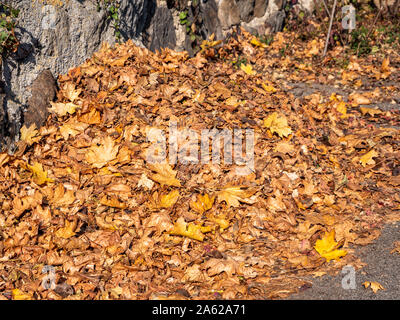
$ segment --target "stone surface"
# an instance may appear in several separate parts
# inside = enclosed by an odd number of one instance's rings
[[[151,41],[148,46],[150,50],[154,51],[164,47],[175,48],[177,40],[176,39],[174,21],[171,10],[170,10],[165,6],[160,6],[156,8],[155,13],[153,18],[153,22],[149,31]]]
[[[52,74],[48,69],[41,72],[38,77],[34,80],[30,88],[31,96],[28,100],[28,107],[25,111],[23,117],[23,122],[28,128],[31,124],[35,123],[37,128],[43,125],[46,120],[49,113],[47,108],[51,108],[50,101],[53,101],[56,96],[56,92],[57,88],[56,81]]]
[[[47,68],[55,77],[66,72],[71,68],[82,63],[100,48],[102,42],[106,41],[112,44],[116,41],[113,25],[104,8],[98,10],[97,0],[70,0],[58,1],[56,5],[51,5],[55,1],[21,0],[12,0],[9,4],[20,10],[16,32],[17,36],[20,40],[20,45],[17,52],[4,61],[2,67],[2,79],[5,84],[5,97],[3,105],[4,115],[0,125],[2,129],[2,145],[12,143],[13,138],[17,135],[21,126],[22,114],[26,109],[25,118],[32,122],[35,116],[28,116],[29,110],[35,110],[39,98],[32,97],[32,82]],[[146,0],[135,1],[121,0],[120,13],[122,19],[121,26],[121,33],[123,40],[131,38],[141,46],[140,36],[149,25],[150,21],[151,7],[156,5],[154,1]],[[35,103],[34,107],[29,103]]]

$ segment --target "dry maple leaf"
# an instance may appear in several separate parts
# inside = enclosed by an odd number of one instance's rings
[[[215,198],[215,196],[214,196],[210,198],[208,194],[204,194],[206,195],[198,195],[197,200],[195,201],[190,202],[190,207],[196,212],[200,214],[202,214],[206,211],[212,208]]]
[[[76,109],[80,106],[73,104],[75,103],[67,102],[69,103],[64,103],[56,102],[58,103],[52,102],[50,102],[52,108],[49,109],[49,111],[55,113],[59,116],[64,116],[68,113],[71,114],[75,113]]]
[[[213,258],[212,258],[203,264],[203,269],[207,270],[206,271],[209,276],[214,276],[224,272],[230,277],[234,276],[232,275],[236,273],[237,273],[238,267],[239,267],[237,262],[233,260],[228,260]]]
[[[271,114],[265,119],[264,120],[264,126],[268,128],[271,132],[272,134],[276,132],[281,138],[286,137],[292,133],[291,129],[288,125],[287,119],[286,119],[285,115],[275,112]]]
[[[375,160],[374,162],[373,157],[377,157],[378,155],[378,153],[374,150],[372,150],[360,157],[360,160],[359,160],[363,167],[365,167],[367,165],[371,165],[375,164]]]
[[[70,136],[74,137],[79,134],[83,132],[89,125],[85,123],[79,122],[74,118],[71,118],[63,125],[59,127],[60,132],[64,139],[67,140]]]
[[[110,161],[114,160],[116,157],[119,149],[119,145],[115,145],[114,141],[111,137],[107,136],[102,141],[100,146],[95,145],[90,147],[90,148],[86,154],[86,161],[96,168],[101,168],[107,164]]]
[[[175,178],[177,173],[177,172],[173,170],[171,166],[166,162],[162,162],[164,163],[147,164],[149,168],[157,173],[152,175],[150,178],[155,181],[161,184],[161,186],[165,185],[179,187],[181,186],[180,181]]]
[[[221,232],[222,232],[229,227],[230,223],[225,214],[223,215],[215,215],[207,214],[207,219],[217,224],[220,228]]]
[[[26,128],[25,124],[20,130],[21,136],[21,140],[26,142],[29,145],[31,145],[36,142],[40,140],[41,137],[37,137],[38,133],[39,133],[37,129],[36,128],[36,124],[35,123],[31,124],[29,128]]]
[[[360,93],[352,93],[348,98],[349,102],[352,103],[353,106],[364,105],[372,104],[371,103],[371,101],[366,97]]]
[[[29,170],[33,173],[33,180],[36,184],[41,185],[47,182],[53,182],[54,180],[50,178],[47,177],[47,171],[44,171],[42,166],[40,163],[36,162],[34,162],[36,163],[32,166],[28,164],[27,166]]]
[[[242,202],[250,204],[254,203],[254,199],[248,199],[254,194],[256,190],[250,188],[246,190],[241,188],[243,187],[239,186],[234,186],[236,187],[228,187],[223,189],[217,193],[218,200],[219,202],[224,201],[226,202],[228,206],[237,207],[241,204],[239,203]]]
[[[71,190],[65,189],[63,184],[60,183],[54,190],[54,192],[50,200],[51,203],[56,206],[59,207],[67,206],[73,203],[76,199],[76,198],[73,191]]]
[[[206,233],[212,231],[212,228],[208,227],[203,227],[200,225],[192,223],[186,223],[184,217],[179,217],[181,218],[178,218],[174,225],[174,227],[171,231],[167,232],[172,235],[176,235],[183,236],[196,240],[201,241],[203,241],[205,236],[204,233]]]
[[[314,248],[315,248],[317,252],[329,262],[329,261],[333,259],[338,260],[347,254],[347,250],[342,250],[336,249],[341,245],[335,241],[335,230],[333,230],[329,233],[326,232],[324,237],[321,239],[317,240]]]
[[[77,221],[76,219],[71,222],[67,220],[65,220],[65,226],[57,230],[55,233],[56,236],[61,238],[66,239],[70,238],[75,235],[75,232],[74,232],[77,226]]]
[[[101,122],[101,115],[99,111],[95,108],[91,108],[90,112],[80,115],[78,118],[79,121],[88,124],[100,124]]]
[[[64,96],[68,98],[71,101],[69,102],[74,102],[78,97],[82,91],[82,89],[81,88],[75,89],[75,84],[71,82],[65,83],[63,90]]]
[[[366,288],[370,287],[375,294],[378,290],[385,290],[385,289],[382,285],[377,282],[375,282],[365,281],[363,284],[364,287]]]
[[[383,113],[380,109],[376,109],[365,107],[360,107],[360,110],[363,115],[368,114],[371,116],[374,116],[378,114],[382,114]]]
[[[181,281],[186,282],[202,282],[206,280],[206,277],[202,270],[200,269],[200,265],[195,264],[195,265],[187,267],[181,280]]]

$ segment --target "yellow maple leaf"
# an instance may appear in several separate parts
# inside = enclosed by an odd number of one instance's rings
[[[57,230],[55,233],[56,236],[65,239],[67,239],[75,235],[75,231],[77,224],[77,220],[74,220],[71,222],[67,220],[65,220],[65,226]]]
[[[329,233],[326,232],[324,237],[321,239],[317,240],[315,245],[314,247],[318,253],[328,261],[328,262],[333,259],[337,260],[341,257],[345,256],[348,252],[346,250],[336,249],[341,245],[335,241],[335,230],[333,230]]]
[[[243,64],[242,63],[240,67],[246,74],[250,75],[254,75],[257,73],[251,68],[253,67],[249,64],[245,65]]]
[[[181,186],[180,181],[175,178],[177,173],[177,172],[173,170],[171,166],[166,162],[164,162],[160,163],[148,164],[149,168],[157,173],[152,175],[150,178],[155,181],[161,184],[161,185],[165,185],[179,187]]]
[[[20,130],[21,136],[21,140],[26,142],[28,145],[32,145],[35,141],[36,142],[40,140],[40,137],[37,137],[38,133],[39,133],[37,129],[36,130],[36,125],[35,123],[31,124],[29,128],[28,128],[24,125]]]
[[[385,289],[380,283],[376,282],[365,281],[363,284],[364,287],[366,288],[370,287],[375,294],[378,290],[385,290]]]
[[[202,44],[200,45],[201,49],[201,51],[205,51],[207,49],[215,46],[221,43],[222,41],[223,40],[218,40],[214,41],[215,36],[214,32],[209,38],[208,40],[203,40]]]
[[[75,89],[75,84],[71,82],[69,82],[65,84],[63,88],[63,92],[66,98],[67,97],[71,102],[75,102],[73,101],[76,100],[82,91],[82,89],[81,88],[77,89]]]
[[[66,103],[54,102],[50,102],[52,108],[49,109],[49,111],[55,113],[59,116],[64,116],[68,113],[71,114],[75,113],[76,110],[79,106],[71,102]]]
[[[198,195],[197,200],[195,201],[190,202],[190,207],[196,212],[200,214],[202,214],[206,211],[212,208],[215,198],[215,196],[214,196],[210,198],[208,194],[204,194],[206,195]]]
[[[108,136],[103,139],[103,140],[100,146],[95,145],[91,146],[86,154],[86,161],[96,168],[101,168],[107,164],[110,161],[115,159],[119,150],[119,146],[115,144],[114,140]]]
[[[251,189],[246,190],[241,188],[241,186],[236,186],[234,187],[229,187],[225,188],[218,192],[218,194],[217,194],[219,202],[224,201],[226,202],[228,206],[237,207],[240,205],[240,202],[251,204],[255,202],[248,197],[252,196],[255,192],[255,190]]]
[[[274,93],[278,90],[271,85],[268,85],[264,83],[262,83],[262,86],[265,91],[269,93]]]
[[[168,233],[172,235],[176,235],[188,237],[195,240],[202,241],[203,241],[205,236],[204,233],[212,231],[212,227],[203,227],[200,225],[192,223],[186,223],[183,217],[180,217],[176,222],[173,229],[169,232]]]
[[[267,45],[267,44],[261,42],[256,38],[255,37],[249,42],[252,44],[258,47],[265,48],[269,47]]]
[[[293,132],[292,131],[291,129],[288,125],[287,119],[286,119],[285,115],[275,112],[271,114],[265,119],[264,120],[264,126],[268,128],[271,132],[272,134],[276,132],[281,138],[286,137]]]
[[[363,167],[367,166],[365,165],[370,165],[375,164],[375,161],[371,158],[379,156],[378,155],[378,153],[374,150],[372,150],[360,157],[360,160],[359,160]]]
[[[342,114],[342,118],[344,116],[346,116],[347,112],[346,103],[344,101],[340,101],[335,107],[338,112]]]
[[[12,292],[12,299],[15,300],[32,300],[32,295],[25,293],[19,289],[13,289]]]
[[[28,164],[27,166],[29,170],[33,173],[33,180],[36,184],[41,185],[47,182],[53,182],[54,180],[50,178],[47,177],[47,171],[44,171],[42,166],[40,163],[36,162],[34,162],[36,163],[32,166]]]
[[[180,195],[178,190],[174,190],[168,193],[169,194],[163,195],[161,196],[159,202],[160,207],[165,208],[169,208],[173,206],[177,201]]]

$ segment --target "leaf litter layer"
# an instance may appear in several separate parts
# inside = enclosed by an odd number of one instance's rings
[[[339,72],[328,63],[341,53],[339,47],[322,62],[317,58],[323,47],[323,39],[306,42],[294,41],[295,35],[278,33],[271,45],[267,46],[243,31],[222,45],[212,41],[204,41],[201,52],[194,57],[167,49],[155,54],[129,41],[111,48],[106,45],[82,65],[59,77],[60,89],[46,125],[41,129],[23,127],[18,150],[14,155],[0,154],[0,251],[1,299],[271,299],[282,298],[310,285],[304,278],[337,271],[349,263],[359,268],[363,264],[353,253],[351,246],[368,244],[378,237],[383,223],[399,220],[399,129],[373,126],[373,122],[398,123],[399,113],[370,108],[364,105],[398,93],[398,88],[390,84],[370,91],[360,90],[363,81],[396,80],[397,69],[390,66],[388,58],[353,58],[348,68]],[[175,121],[181,130],[190,128],[200,134],[203,129],[253,129],[255,133],[254,171],[245,176],[236,173],[243,165],[219,163],[152,164],[145,161],[152,144],[146,137],[159,138],[159,128],[168,136],[170,121]],[[353,91],[348,99],[335,93],[327,95],[318,92],[298,98],[287,89],[290,81],[329,83],[334,88]],[[45,265],[55,267],[55,282],[49,290],[42,283],[51,275],[42,272]],[[390,52],[393,65],[400,65],[399,57]]]

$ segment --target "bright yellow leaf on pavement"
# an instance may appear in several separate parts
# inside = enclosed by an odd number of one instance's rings
[[[385,290],[385,288],[380,284],[377,282],[373,282],[367,281],[363,283],[363,286],[366,288],[370,287],[373,292],[375,293],[379,290]]]
[[[331,259],[339,260],[339,258],[344,256],[348,253],[347,252],[346,250],[342,250],[336,249],[341,245],[335,241],[335,231],[333,230],[329,233],[325,233],[325,236],[321,239],[316,241],[315,248],[317,252],[329,262]]]

